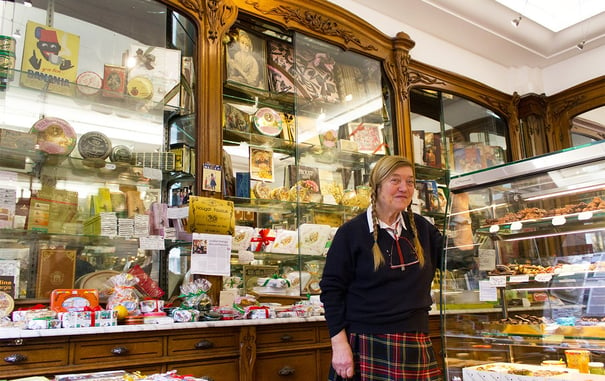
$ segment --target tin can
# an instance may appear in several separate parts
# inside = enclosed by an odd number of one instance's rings
[[[4,35],[0,35],[0,51],[4,50],[5,51],[9,51],[15,53],[16,49],[16,39],[13,37]]]
[[[10,51],[4,50],[0,50],[0,78],[11,80],[15,79],[14,78],[15,58],[15,53]]]
[[[590,352],[587,350],[566,350],[565,352],[567,363],[568,368],[578,369],[582,373],[589,373]]]

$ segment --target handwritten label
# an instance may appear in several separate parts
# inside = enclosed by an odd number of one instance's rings
[[[505,287],[507,278],[506,276],[490,276],[489,279],[489,283],[494,287]]]

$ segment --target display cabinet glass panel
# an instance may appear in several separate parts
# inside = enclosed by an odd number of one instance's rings
[[[602,324],[605,313],[604,293],[605,213],[605,143],[595,143],[451,178],[450,182],[451,208],[448,217],[444,269],[440,274],[441,290],[435,296],[442,308],[444,347],[449,380],[458,377],[491,377],[481,373],[491,371],[530,375],[537,370],[531,365],[552,364],[577,368],[572,351],[583,351],[586,362],[579,371],[586,373],[588,361],[602,362],[605,334]],[[494,363],[506,363],[498,368]]]
[[[369,204],[368,176],[371,164],[382,156],[393,153],[394,140],[390,115],[391,90],[382,71],[380,61],[340,48],[303,34],[287,32],[259,21],[240,18],[229,33],[229,41],[226,46],[226,74],[224,90],[224,116],[223,144],[227,157],[224,170],[234,178],[233,184],[227,186],[227,198],[235,202],[236,222],[232,264],[233,276],[241,278],[240,292],[255,292],[259,294],[303,298],[320,292],[318,285],[326,251],[333,233],[342,223],[364,210]],[[270,287],[276,283],[271,277],[289,279],[282,287]],[[242,74],[242,66],[247,59],[249,77]]]
[[[10,58],[3,61],[0,74],[0,170],[2,197],[0,229],[0,275],[13,283],[10,292],[18,299],[47,298],[51,290],[59,288],[97,288],[109,275],[129,270],[137,263],[156,281],[160,281],[159,254],[163,248],[164,228],[149,218],[156,205],[170,202],[169,194],[175,184],[192,185],[195,171],[174,159],[178,153],[195,151],[197,144],[195,130],[195,73],[196,29],[189,20],[157,1],[130,0],[104,2],[55,0],[29,2],[0,1],[2,56]],[[159,235],[161,243],[149,244],[147,238]]]

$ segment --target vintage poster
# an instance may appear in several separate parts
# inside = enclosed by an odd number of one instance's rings
[[[249,163],[250,173],[250,177],[252,180],[256,180],[268,182],[274,182],[274,172],[273,151],[269,149],[250,147]]]
[[[80,40],[79,36],[30,21],[28,21],[26,31],[21,69],[23,73],[20,81],[22,86],[38,89],[46,89],[50,92],[71,96],[75,88],[77,73],[78,60]]]
[[[215,192],[221,192],[222,176],[222,169],[220,165],[213,164],[209,163],[204,163],[202,177],[203,175],[203,190]]]

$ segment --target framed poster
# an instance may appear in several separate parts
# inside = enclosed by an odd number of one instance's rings
[[[250,180],[257,180],[267,182],[274,182],[274,174],[273,151],[266,149],[250,147],[250,153],[249,157],[250,161],[249,165],[250,169]]]
[[[266,48],[264,40],[250,33],[241,29],[237,29],[231,34],[232,40],[226,47],[226,58],[227,80],[260,89],[267,90],[266,55]]]
[[[222,175],[221,166],[209,163],[204,163],[202,177],[203,175],[203,190],[215,192],[221,192]]]
[[[361,123],[348,123],[348,131],[349,139],[355,142],[358,146],[358,152],[369,154],[386,154],[386,145],[383,138],[382,132],[383,124],[369,123],[359,122]]]
[[[78,69],[78,64],[80,37],[76,35],[29,21],[27,23],[23,53],[20,82],[22,86],[37,89],[43,89],[47,87],[49,92],[71,96],[74,92]]]

